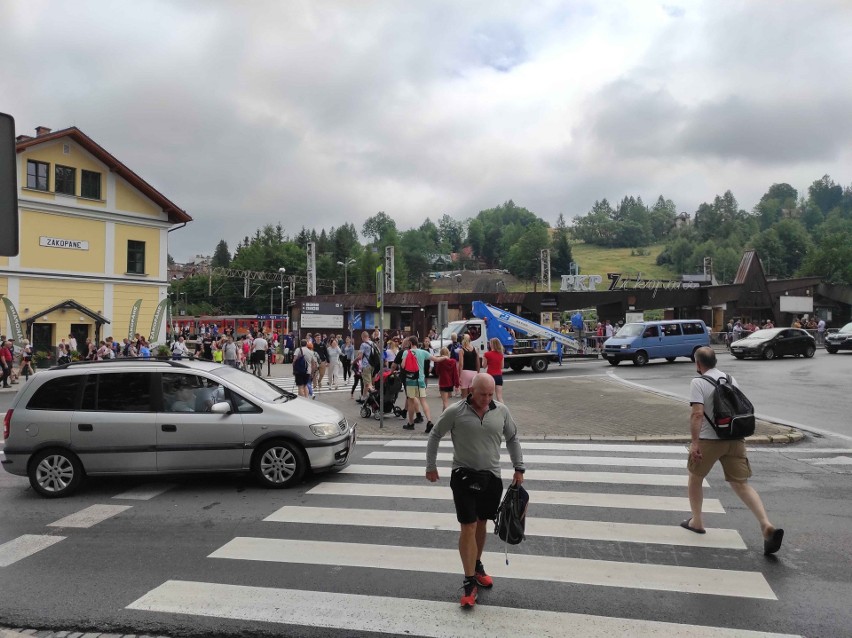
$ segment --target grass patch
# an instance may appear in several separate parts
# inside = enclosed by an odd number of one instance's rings
[[[610,272],[616,272],[625,275],[635,275],[640,272],[644,278],[663,279],[671,279],[676,278],[676,273],[667,266],[657,266],[656,259],[664,248],[664,244],[651,245],[642,249],[628,248],[605,248],[583,243],[577,243],[571,245],[573,260],[580,265],[580,274],[596,274],[605,275]],[[644,255],[632,254],[638,252],[648,252]]]

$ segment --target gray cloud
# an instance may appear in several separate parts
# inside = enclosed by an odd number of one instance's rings
[[[179,259],[212,251],[221,237],[231,246],[263,224],[281,223],[289,233],[352,222],[359,228],[367,217],[383,209],[404,229],[446,213],[464,219],[510,198],[550,221],[586,212],[597,198],[639,194],[650,202],[661,192],[687,211],[730,187],[744,207],[751,207],[772,182],[788,181],[801,190],[825,172],[846,184],[850,155],[848,114],[852,92],[846,85],[852,59],[845,28],[851,16],[846,1],[796,5],[693,3],[685,5],[625,2],[603,4],[552,0],[528,7],[491,1],[407,3],[393,0],[229,3],[223,2],[138,2],[125,6],[101,0],[66,4],[0,0],[5,29],[0,45],[0,109],[13,114],[22,133],[42,124],[57,129],[75,124],[191,214],[197,221],[172,236],[172,254]]]

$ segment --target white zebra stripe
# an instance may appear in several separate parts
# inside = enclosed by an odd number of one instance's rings
[[[83,528],[89,528],[132,507],[124,505],[110,505],[96,504],[47,525],[48,527]]]
[[[776,596],[761,573],[729,570],[533,555],[516,556],[509,568],[504,564],[502,554],[486,552],[482,558],[492,576],[497,577],[618,587],[775,600]],[[319,541],[242,537],[236,537],[208,557],[284,563],[388,569],[406,571],[415,566],[417,570],[455,574],[459,572],[459,556],[457,550]]]
[[[624,473],[606,472],[592,472],[545,470],[530,471],[528,481],[553,481],[631,485],[687,487],[688,475]],[[425,477],[425,468],[409,466],[353,464],[339,471],[338,474],[357,474],[391,476],[414,476]],[[446,478],[450,476],[451,468],[447,467],[437,468],[440,475]],[[706,480],[702,483],[706,487],[710,486]]]
[[[524,455],[524,463],[531,465],[561,464],[570,465],[591,465],[625,467],[672,468],[687,468],[687,459],[667,459],[597,456]],[[421,452],[392,452],[374,451],[364,457],[369,460],[402,460],[425,461],[425,454]],[[437,461],[447,462],[453,460],[453,454],[440,452],[437,455]],[[507,455],[501,455],[500,459],[501,463],[510,464],[512,459]]]
[[[65,538],[64,536],[42,535],[34,535],[26,534],[0,545],[0,567],[6,567],[57,543]]]
[[[626,509],[691,512],[688,498],[645,495],[636,495],[611,493],[546,491],[528,490],[532,502],[537,504]],[[452,500],[452,493],[444,484],[411,486],[365,483],[346,483],[331,481],[325,481],[306,492],[311,495],[325,495],[379,497],[444,500]],[[718,499],[704,499],[703,513],[726,513]]]
[[[687,447],[681,444],[665,445],[619,444],[579,443],[569,443],[525,440],[521,437],[522,445],[525,450],[579,451],[588,452],[605,452],[647,454],[687,454]],[[411,447],[426,448],[427,440],[407,440],[403,439],[387,441],[377,440],[375,442],[365,441],[370,444],[382,445],[386,447]],[[452,449],[452,441],[441,440],[439,447]],[[505,442],[500,446],[505,449]]]
[[[522,634],[542,638],[611,638],[616,635],[634,638],[798,638],[794,636],[745,630],[570,613],[498,607],[480,603],[472,614],[459,613],[459,604],[406,598],[392,598],[362,595],[171,580],[145,594],[126,607],[133,610],[336,629],[352,632],[373,632],[401,636],[421,636],[429,638],[468,638],[518,636],[517,628],[523,628]]]
[[[730,529],[709,529],[707,534],[701,535],[690,532],[675,524],[669,525],[643,524],[583,520],[548,519],[528,516],[526,522],[526,535],[599,541],[673,545],[706,548],[744,550],[746,546],[738,532]],[[459,527],[455,514],[448,513],[295,506],[284,506],[263,520],[270,522],[295,523],[329,525],[349,525],[353,526],[458,531]],[[493,524],[488,522],[489,531],[493,531]]]

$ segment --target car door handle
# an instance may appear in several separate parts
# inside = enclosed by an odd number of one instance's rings
[[[80,423],[79,425],[78,423],[78,430],[84,432],[88,432],[93,431],[93,425],[91,424]]]
[[[177,429],[176,425],[170,424],[162,424],[161,426],[161,430],[165,432],[176,432]]]

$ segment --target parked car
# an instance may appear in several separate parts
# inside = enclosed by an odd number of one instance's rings
[[[852,350],[852,322],[843,326],[838,332],[825,335],[825,348],[828,353],[834,354],[841,350]]]
[[[746,337],[731,343],[731,353],[738,359],[750,357],[773,359],[789,355],[813,357],[816,350],[816,345],[814,337],[806,331],[798,328],[774,328],[758,330]]]
[[[251,471],[266,487],[279,488],[297,485],[307,471],[339,470],[348,464],[356,438],[355,427],[336,409],[301,398],[251,374],[221,364],[203,361],[165,361],[137,359],[115,359],[98,362],[79,362],[63,365],[35,375],[17,394],[4,418],[5,459],[2,468],[13,474],[28,476],[33,489],[44,497],[64,497],[76,491],[85,475],[149,474],[208,471]]]
[[[636,366],[644,366],[650,359],[663,358],[672,363],[677,357],[694,358],[694,351],[701,347],[710,345],[709,332],[701,319],[629,322],[619,329],[616,335],[606,340],[603,346],[603,355],[611,365],[617,365],[623,360],[631,360]]]

